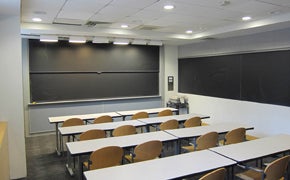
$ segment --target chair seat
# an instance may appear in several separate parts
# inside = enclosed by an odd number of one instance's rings
[[[262,178],[263,173],[258,172],[253,170],[249,170],[245,171],[246,172],[236,174],[236,176],[244,180],[261,180]]]
[[[133,163],[132,160],[132,156],[130,155],[125,155],[124,157],[128,162]],[[134,158],[134,163],[137,162],[145,161],[143,159],[139,159],[138,157],[136,158]],[[160,157],[155,158],[157,159]]]
[[[191,146],[182,146],[182,149],[186,151],[187,152],[191,152],[195,151],[195,149],[194,145],[189,145]]]

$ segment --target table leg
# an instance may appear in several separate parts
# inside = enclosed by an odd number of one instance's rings
[[[55,123],[55,127],[56,137],[56,152],[59,157],[61,155],[60,148],[60,143],[58,129],[58,123]]]
[[[69,151],[67,151],[67,160],[66,167],[71,177],[72,175],[73,177],[74,173],[73,168],[70,166],[72,166],[71,163],[72,165],[71,159],[72,161],[72,157]]]

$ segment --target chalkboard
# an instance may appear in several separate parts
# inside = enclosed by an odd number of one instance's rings
[[[30,82],[31,102],[44,102],[70,100],[95,99],[140,96],[150,96],[159,94],[159,47],[155,46],[137,46],[139,45],[118,46],[111,44],[95,44],[91,43],[79,44],[72,44],[65,41],[61,41],[57,43],[45,43],[38,40],[29,40],[29,55],[30,77]]]
[[[179,73],[179,92],[232,99],[279,105],[290,106],[290,50],[284,51],[277,51],[263,52],[228,55],[205,57],[179,59],[178,67]]]

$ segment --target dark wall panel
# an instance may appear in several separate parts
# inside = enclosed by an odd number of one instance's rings
[[[240,87],[240,83],[235,79],[238,79],[240,75],[239,71],[240,61],[238,56],[232,55],[233,56],[219,57],[210,57],[198,58],[190,60],[186,59],[179,59],[179,91],[185,93],[192,93],[202,95],[212,96],[217,97],[235,99],[240,98],[240,94],[239,91]]]
[[[241,99],[244,100],[265,103],[276,104],[281,105],[290,106],[290,51],[277,51],[275,52],[269,52],[248,54],[244,54],[243,56],[241,84],[242,84],[242,95]]]
[[[251,53],[232,55],[228,55],[209,57],[179,59],[179,92],[226,98],[241,100],[264,103],[288,106],[290,106],[290,50],[286,51],[277,51],[267,52]]]
[[[93,99],[123,97],[159,95],[159,47],[153,46],[117,46],[110,44],[94,44],[90,43],[82,44],[71,44],[65,41],[61,41],[58,43],[44,43],[37,40],[30,40],[30,48],[29,53],[30,59],[30,80],[31,102],[40,102],[70,100]]]

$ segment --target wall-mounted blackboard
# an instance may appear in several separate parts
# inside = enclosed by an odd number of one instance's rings
[[[79,44],[72,44],[65,41],[60,41],[57,43],[47,43],[36,40],[29,40],[29,54],[30,82],[31,102],[44,102],[70,100],[97,99],[104,98],[110,98],[159,95],[159,47],[155,46],[137,46],[139,45],[118,46],[111,44],[95,44],[91,43]]]
[[[275,51],[250,53],[231,55],[213,56],[209,57],[189,58],[179,59],[179,92],[232,99],[280,105],[290,106],[290,50],[284,51]]]

